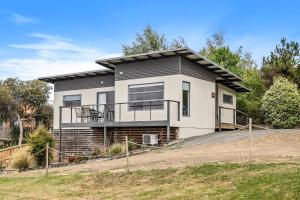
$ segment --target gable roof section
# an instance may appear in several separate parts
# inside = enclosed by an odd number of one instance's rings
[[[199,67],[203,67],[216,75],[216,80],[222,84],[238,92],[247,92],[250,90],[240,84],[236,83],[243,80],[240,77],[227,70],[219,65],[202,56],[194,51],[188,48],[177,48],[179,49],[170,50],[158,51],[133,55],[117,57],[108,59],[96,60],[96,63],[106,67],[112,70],[115,70],[116,65],[126,63],[136,62],[145,60],[163,58],[177,56],[181,56],[199,65]]]
[[[105,69],[107,70],[100,70],[88,71],[75,73],[59,75],[55,76],[41,77],[37,79],[45,82],[54,83],[56,81],[66,80],[78,78],[90,77],[104,75],[110,74],[114,74],[114,70],[110,70]]]

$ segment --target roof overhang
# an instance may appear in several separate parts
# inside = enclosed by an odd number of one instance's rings
[[[114,74],[114,70],[110,70],[111,69],[107,70],[101,70],[87,71],[75,73],[68,74],[64,74],[55,76],[41,77],[37,79],[43,81],[50,83],[53,83],[57,81],[73,79],[78,78],[90,77],[104,75],[110,74]]]
[[[177,48],[179,49],[159,51],[145,53],[118,57],[106,59],[96,60],[96,63],[101,65],[112,70],[114,70],[117,65],[121,64],[141,61],[162,58],[177,56],[181,56],[191,61],[208,70],[216,75],[216,80],[221,83],[228,87],[233,89],[238,92],[247,92],[250,90],[240,84],[236,83],[243,80],[240,77],[227,70],[219,65],[211,61],[203,56],[188,48]]]

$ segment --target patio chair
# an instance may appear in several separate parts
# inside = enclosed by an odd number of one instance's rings
[[[90,121],[88,120],[91,119],[91,112],[90,107],[85,106],[83,107],[82,108],[81,122],[84,123],[84,119],[86,119],[86,122]]]

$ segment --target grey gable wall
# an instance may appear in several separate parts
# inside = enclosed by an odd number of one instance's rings
[[[161,76],[178,74],[182,74],[196,78],[202,79],[208,81],[215,82],[215,75],[204,68],[182,57],[176,56],[177,57],[161,58],[152,60],[148,60],[130,63],[120,64],[116,66],[116,81],[141,78]]]
[[[106,74],[108,75],[103,75],[91,77],[77,78],[69,80],[58,81],[54,83],[54,91],[57,92],[61,91],[78,90],[96,88],[109,87],[114,86],[115,81],[115,77],[114,74]],[[100,83],[103,81],[103,84]]]
[[[116,81],[122,80],[135,79],[141,78],[152,77],[168,75],[179,74],[179,56],[175,56],[177,57],[161,58],[160,58],[152,60],[147,60],[129,63],[121,64],[117,65],[115,73],[116,73]]]
[[[202,79],[208,81],[215,82],[215,74],[212,73],[203,67],[201,67],[198,65],[184,58],[181,58],[181,73],[185,75],[200,79]]]
[[[57,92],[61,91],[78,90],[86,89],[107,87],[111,87],[115,85],[115,81],[152,77],[170,75],[178,74],[182,74],[193,77],[213,82],[215,81],[215,75],[207,70],[192,62],[182,57],[174,56],[175,57],[162,58],[122,64],[116,66],[116,74],[110,74],[91,77],[76,78],[69,80],[57,81],[54,85],[54,91]],[[103,84],[100,83],[103,81]]]

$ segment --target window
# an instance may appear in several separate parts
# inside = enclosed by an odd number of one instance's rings
[[[183,99],[182,100],[182,115],[185,116],[189,116],[190,114],[190,83],[188,82],[183,82],[182,89],[182,95]]]
[[[63,106],[67,107],[76,106],[81,106],[81,95],[66,95],[68,96],[63,96]]]
[[[146,84],[130,85],[129,88],[129,110],[141,110],[158,109],[163,109],[164,104],[163,99],[164,101],[164,84],[162,83],[153,83],[151,84]]]
[[[233,104],[233,96],[232,95],[224,94],[223,95],[223,103],[229,104]]]

